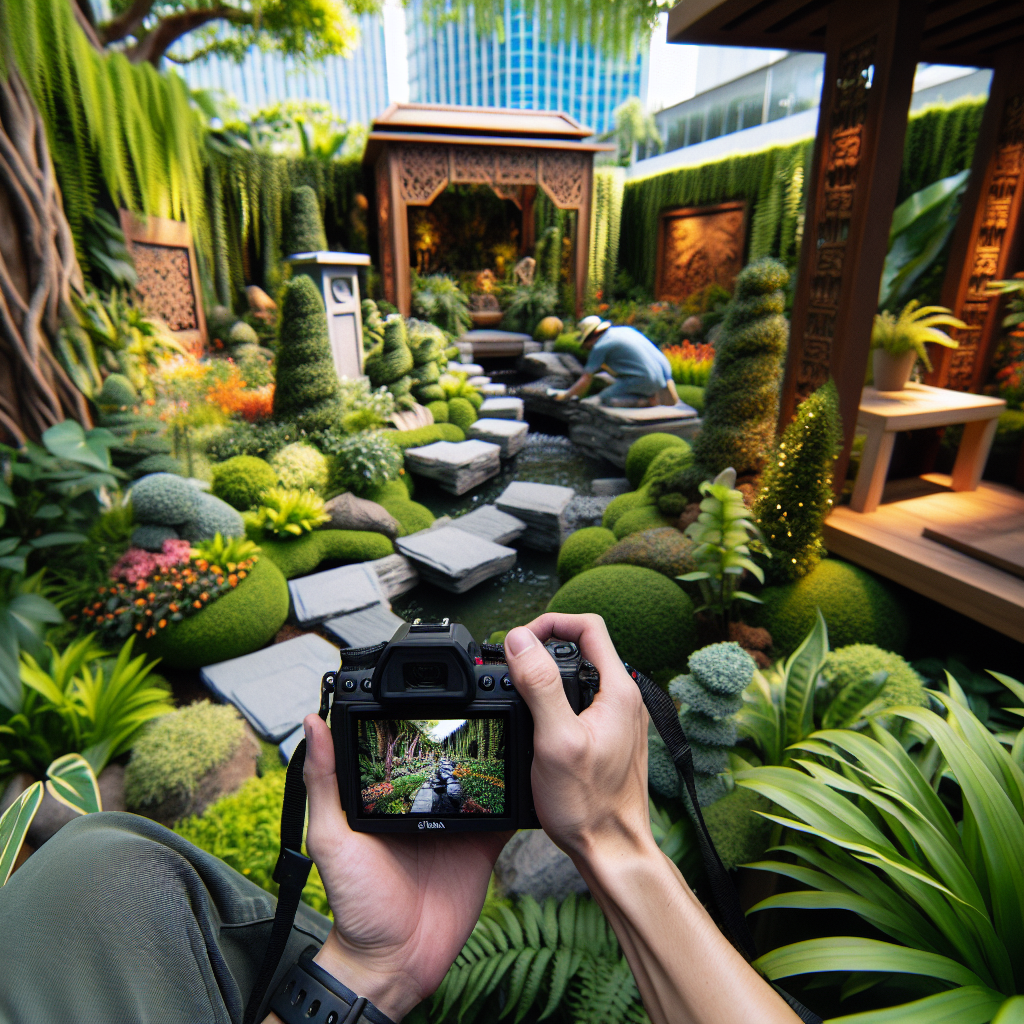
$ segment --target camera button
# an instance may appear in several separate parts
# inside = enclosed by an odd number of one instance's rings
[[[370,678],[366,678],[361,681],[361,687],[364,692],[370,692],[372,688],[372,682]]]
[[[347,677],[341,684],[342,688],[347,692],[352,692],[357,688],[357,684],[355,680]]]
[[[576,655],[576,644],[568,643],[557,645],[554,649],[554,653],[556,657],[568,657]]]
[[[480,678],[479,683],[480,688],[488,691],[493,689],[495,682],[493,677],[489,675],[486,675]]]
[[[508,691],[513,689],[513,685],[512,681],[507,674],[501,678],[500,683],[502,689]]]

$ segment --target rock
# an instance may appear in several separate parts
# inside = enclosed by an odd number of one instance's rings
[[[461,442],[438,441],[422,447],[407,449],[405,453],[405,467],[413,473],[436,480],[443,489],[457,496],[465,493],[499,473],[501,450],[500,446],[479,440],[468,440]]]
[[[673,578],[697,570],[693,555],[696,545],[676,528],[670,526],[641,531],[627,536],[605,551],[597,559],[594,565],[629,564],[651,569]]]
[[[616,496],[634,490],[627,477],[618,477],[616,478],[598,478],[591,481],[591,490],[593,495],[598,496]]]
[[[277,311],[277,304],[263,289],[255,285],[250,285],[245,288],[247,300],[250,310],[254,313],[272,313]]]
[[[419,582],[419,574],[414,564],[407,558],[400,554],[393,554],[367,563],[372,566],[378,577],[381,587],[388,601],[414,588]]]
[[[491,383],[492,379],[491,377],[483,375],[479,375],[475,376],[468,377],[467,383],[474,388],[480,388]]]
[[[379,604],[388,603],[376,572],[369,563],[360,563],[327,570],[290,580],[288,586],[291,595],[293,618],[301,626],[312,626],[332,618]]]
[[[526,523],[528,528],[522,539],[523,544],[539,550],[557,550],[570,531],[566,511],[575,494],[571,488],[530,482],[514,481],[495,502],[496,506]]]
[[[288,765],[295,750],[304,737],[304,731],[301,727],[296,729],[278,744],[278,750],[281,760],[284,765]]]
[[[578,407],[579,402],[559,400],[554,394],[548,394],[552,390],[558,392],[567,390],[573,382],[569,376],[546,376],[516,388],[516,395],[523,400],[525,409],[533,413],[566,422],[570,420]]]
[[[685,531],[692,523],[696,522],[700,514],[700,507],[699,503],[693,502],[686,505],[677,522],[677,528],[681,531]]]
[[[577,358],[571,354],[567,353],[543,352],[526,353],[519,361],[519,368],[537,378],[541,378],[550,376],[568,379],[574,381],[583,374],[584,368]]]
[[[400,531],[399,524],[384,507],[375,502],[357,496],[351,493],[345,493],[328,500],[323,509],[330,517],[324,528],[344,530],[357,530],[377,532],[383,534],[392,540],[396,539]]]
[[[506,545],[520,536],[526,530],[526,524],[521,520],[498,509],[489,503],[451,521],[452,526],[500,545]]]
[[[492,398],[485,398],[478,412],[481,418],[489,418],[523,420],[524,416],[524,407],[522,399],[513,397],[496,397]]]
[[[215,695],[237,707],[259,736],[271,742],[278,743],[301,726],[302,718],[319,708],[322,676],[325,672],[337,670],[339,663],[338,648],[316,634],[308,633],[301,636],[241,657],[204,667],[200,671],[201,680]]]
[[[533,285],[536,269],[536,260],[532,257],[527,256],[522,258],[513,268],[515,276],[520,283],[528,287]]]
[[[477,439],[496,444],[501,448],[501,458],[506,459],[516,455],[525,445],[529,428],[525,421],[505,419],[479,418],[470,426],[466,436],[471,439]]]
[[[479,389],[484,397],[504,397],[507,393],[507,387],[504,383],[491,383],[480,385]]]
[[[396,543],[400,551],[416,563],[423,578],[452,593],[463,593],[484,580],[500,574],[513,567],[517,557],[516,551],[450,525],[440,530],[424,531],[406,538],[400,538]]]
[[[542,830],[520,830],[508,842],[499,856],[494,869],[495,881],[504,894],[517,896],[530,895],[540,902],[551,896],[560,901],[571,893],[582,894],[588,892],[588,887],[567,854],[560,850]]]
[[[600,405],[598,396],[578,402],[570,418],[569,435],[571,440],[590,455],[607,460],[617,466],[624,467],[628,449],[639,437],[652,432],[670,433],[688,439],[700,431],[701,421],[694,410],[688,406],[659,406],[640,408],[613,408]]]
[[[457,372],[466,373],[472,376],[481,376],[485,373],[482,366],[476,363],[463,361],[449,361],[448,368],[449,372]]]
[[[395,614],[385,604],[376,604],[364,609],[323,622],[323,628],[343,646],[355,648],[370,646],[386,641],[390,641],[397,629],[404,624],[404,620]]]
[[[601,526],[605,510],[612,500],[612,496],[591,496],[577,495],[572,500],[566,510],[565,515],[569,530],[573,531],[588,526]]]

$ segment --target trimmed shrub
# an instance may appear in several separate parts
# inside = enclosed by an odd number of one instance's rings
[[[294,420],[299,427],[308,430],[323,429],[333,424],[338,414],[338,380],[329,344],[327,320],[323,303],[315,284],[309,277],[302,275],[289,282],[281,304],[280,332],[273,403],[274,420]]]
[[[337,565],[374,560],[394,553],[394,547],[387,537],[377,532],[321,529],[290,540],[276,540],[265,538],[257,528],[250,527],[247,534],[260,545],[262,554],[274,562],[286,580],[313,573],[323,564]],[[399,518],[389,507],[388,509],[395,519]]]
[[[754,518],[763,533],[772,558],[759,560],[770,583],[787,583],[807,575],[827,555],[822,539],[823,522],[833,505],[832,470],[836,453],[842,439],[838,395],[834,382],[830,380],[811,395],[798,407],[795,419],[785,429],[763,474],[760,490],[753,508]]]
[[[772,804],[763,796],[743,787],[738,787],[701,811],[723,864],[727,870],[758,860],[765,852],[770,844],[772,823],[757,812],[769,812]]]
[[[414,490],[411,474],[404,474],[395,480],[390,480],[383,484],[368,491],[367,498],[380,504],[387,500],[407,500],[413,496]]]
[[[929,702],[921,677],[900,655],[868,643],[857,643],[833,650],[828,656],[821,673],[820,684],[815,696],[816,703],[824,710],[848,684],[860,682],[882,669],[889,674],[879,696],[886,707],[904,704],[927,706]]]
[[[183,538],[193,542],[211,539],[219,532],[223,538],[242,537],[245,533],[244,522],[239,512],[220,499],[209,493],[197,490],[197,498],[196,509],[192,517],[180,527],[179,532]]]
[[[277,484],[277,474],[266,461],[252,456],[237,456],[213,467],[211,492],[240,512],[257,506],[263,491]]]
[[[140,478],[131,487],[130,496],[136,520],[141,524],[150,524],[168,526],[177,526],[194,517],[197,511],[199,490],[182,477],[167,473],[156,473]]]
[[[483,396],[479,391],[473,390],[468,390],[463,396],[473,407],[475,412],[479,412],[484,400]]]
[[[626,565],[610,565],[589,569],[572,578],[551,598],[546,610],[569,613],[596,613],[603,617],[620,657],[646,672],[681,664],[697,645],[697,634],[692,602],[678,585],[652,570]]]
[[[131,475],[136,478],[146,475],[157,473],[163,473],[182,476],[186,473],[180,461],[167,454],[155,454],[147,456],[130,468]]]
[[[139,401],[139,396],[134,386],[127,377],[119,373],[111,373],[104,381],[102,386],[95,399],[96,405],[102,409],[122,409],[126,407],[133,406]]]
[[[253,345],[259,345],[260,339],[253,327],[243,321],[238,321],[232,327],[229,333],[228,342],[231,346],[235,346],[248,344]]]
[[[506,636],[509,630],[505,629],[506,630],[497,630],[492,632],[485,642],[495,644],[503,644]]]
[[[233,590],[223,595],[197,614],[170,624],[142,645],[148,654],[162,658],[165,665],[179,669],[197,669],[207,665],[241,656],[261,648],[271,640],[286,620],[289,608],[289,591],[284,577],[272,558],[262,553],[248,576]]]
[[[771,633],[776,653],[787,655],[796,649],[814,625],[816,608],[820,608],[828,628],[830,643],[835,648],[861,643],[873,643],[885,649],[900,652],[905,646],[908,629],[906,616],[887,586],[876,577],[861,568],[834,558],[826,558],[805,577],[791,584],[767,586],[761,590],[762,605],[753,607],[746,613],[750,624],[765,627]]]
[[[435,515],[425,506],[413,500],[390,498],[379,502],[399,523],[402,529],[401,537],[428,528],[435,520]]]
[[[286,255],[327,250],[327,242],[317,195],[313,188],[306,184],[292,189],[290,199],[287,232],[283,247]]]
[[[159,525],[142,525],[135,528],[131,535],[131,545],[152,552],[158,553],[162,551],[163,543],[167,540],[179,539],[179,535],[176,529],[172,527]]]
[[[602,553],[595,561],[594,565],[629,564],[651,569],[671,578],[694,571],[697,567],[693,555],[696,545],[679,530],[674,527],[661,527],[630,534]]]
[[[360,433],[344,438],[331,447],[332,469],[329,491],[333,494],[349,491],[363,497],[368,491],[400,476],[403,470],[404,456],[402,450],[394,443],[392,431],[374,431]]]
[[[695,385],[677,385],[677,393],[680,400],[695,409],[699,414],[703,414],[705,403],[705,388]]]
[[[417,388],[416,393],[417,398],[421,404],[431,405],[436,402],[447,404],[445,391],[440,385],[435,383],[421,386]]]
[[[465,433],[477,419],[476,409],[466,397],[454,397],[449,402],[449,421]]]
[[[667,448],[683,445],[689,447],[683,439],[668,433],[656,432],[641,436],[629,447],[626,458],[625,473],[634,489],[639,488],[643,481],[648,468],[658,454]]]
[[[329,477],[329,467],[327,459],[319,450],[304,442],[295,442],[286,446],[272,456],[268,464],[276,475],[278,481],[284,488],[305,490],[312,489],[321,495],[326,488]]]
[[[687,505],[688,474],[693,462],[693,456],[689,445],[684,442],[684,446],[674,446],[661,451],[650,464],[644,478],[644,483],[650,496],[665,515],[674,517],[679,515]]]
[[[557,562],[557,573],[563,583],[593,566],[597,558],[616,543],[616,538],[612,532],[602,527],[586,527],[573,532],[563,543],[559,552]]]
[[[178,709],[150,723],[135,742],[125,773],[125,801],[131,812],[146,813],[146,809],[174,800],[185,804],[194,793],[199,782],[208,772],[227,762],[234,755],[245,736],[243,720],[234,706],[213,704],[203,700]]]
[[[412,353],[408,346],[405,322],[400,314],[393,314],[387,317],[384,326],[384,342],[382,348],[367,357],[364,363],[364,371],[369,377],[374,387],[387,385],[396,396],[407,393],[412,382],[410,378],[403,390],[396,390],[394,385],[413,369],[414,361]]]
[[[447,423],[449,420],[449,413],[448,402],[441,400],[427,402],[426,408],[431,412],[435,423]]]
[[[613,530],[619,519],[627,512],[641,507],[654,505],[645,487],[638,488],[638,490],[624,493],[613,498],[606,508],[602,518],[602,527]]]
[[[662,515],[658,508],[652,505],[645,505],[627,511],[617,519],[613,532],[615,540],[621,540],[631,534],[659,528],[672,526],[672,521]]]
[[[465,432],[453,423],[436,423],[431,425],[404,431],[388,432],[388,437],[404,450],[410,448],[424,446],[442,440],[456,442],[465,440]]]

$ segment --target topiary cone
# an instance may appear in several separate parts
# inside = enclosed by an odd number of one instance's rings
[[[281,322],[273,410],[274,419],[294,419],[304,430],[319,429],[329,426],[337,416],[338,380],[330,348],[325,310],[316,286],[310,278],[302,275],[292,280],[288,286],[281,305]]]
[[[306,185],[293,189],[291,193],[287,229],[284,248],[287,255],[328,250],[328,246],[316,193],[310,186]]]
[[[404,318],[399,314],[390,314],[385,322],[383,347],[366,358],[363,371],[369,376],[374,387],[391,385],[409,373],[413,368],[414,363],[413,356],[408,344]]]

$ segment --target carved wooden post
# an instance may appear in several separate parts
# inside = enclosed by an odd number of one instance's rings
[[[840,0],[830,7],[826,41],[826,62],[805,229],[791,323],[791,337],[780,411],[780,425],[788,424],[798,404],[832,375],[838,385],[845,444],[834,473],[837,490],[842,486],[854,434],[892,214],[897,193],[905,132],[924,10],[923,0]]]
[[[520,256],[527,256],[535,246],[535,212],[534,208],[537,189],[535,185],[523,185],[520,190],[521,200],[521,222],[520,245]]]
[[[1019,53],[1007,52],[996,65],[976,149],[969,182],[953,237],[941,301],[969,325],[967,329],[951,330],[960,347],[954,350],[930,346],[934,371],[927,379],[928,383],[957,390],[978,391],[985,382],[1000,332],[1001,303],[986,291],[990,281],[1006,278],[1014,270],[1024,238],[1021,213],[1024,194],[1024,64]]]

